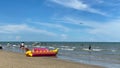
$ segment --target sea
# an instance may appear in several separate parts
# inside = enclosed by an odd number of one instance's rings
[[[24,42],[26,47],[30,48],[28,49],[36,48],[40,48],[38,47],[43,48],[54,49],[59,48],[59,51],[57,55],[57,58],[60,59],[66,60],[74,62],[82,63],[86,64],[97,65],[102,66],[108,68],[120,68],[120,42]],[[19,48],[21,43],[22,42],[0,42],[0,44],[3,48],[3,50],[15,52],[21,53],[25,53],[25,51],[24,51]],[[91,48],[89,51],[89,46],[91,46]]]

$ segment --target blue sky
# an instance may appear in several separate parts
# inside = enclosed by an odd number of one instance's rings
[[[120,40],[120,30],[119,32],[120,26],[120,4],[120,0],[0,0],[0,41],[66,41],[91,42],[91,41],[98,42],[119,42]]]

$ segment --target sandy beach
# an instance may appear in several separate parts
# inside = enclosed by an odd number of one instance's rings
[[[91,65],[83,64],[75,62],[67,61],[58,59],[54,57],[27,57],[23,54],[22,53],[10,52],[5,51],[1,50],[0,51],[0,68],[103,68],[103,67]]]

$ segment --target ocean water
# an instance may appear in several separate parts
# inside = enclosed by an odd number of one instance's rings
[[[120,43],[118,42],[25,42],[25,45],[30,49],[38,47],[45,48],[53,49],[58,48],[59,48],[59,51],[57,57],[58,59],[62,59],[69,60],[74,62],[78,62],[88,64],[103,66],[109,68],[120,68]],[[3,50],[11,51],[15,52],[24,53],[24,51],[19,48],[20,42],[8,42],[10,43],[4,42],[0,42],[0,46],[1,45],[3,46]],[[91,46],[91,50],[87,49],[90,47],[88,46]]]

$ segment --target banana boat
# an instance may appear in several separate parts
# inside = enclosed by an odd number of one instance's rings
[[[29,57],[33,57],[44,56],[56,56],[58,52],[58,48],[54,49],[55,50],[50,50],[46,48],[33,48],[35,49],[26,51],[25,55]]]

